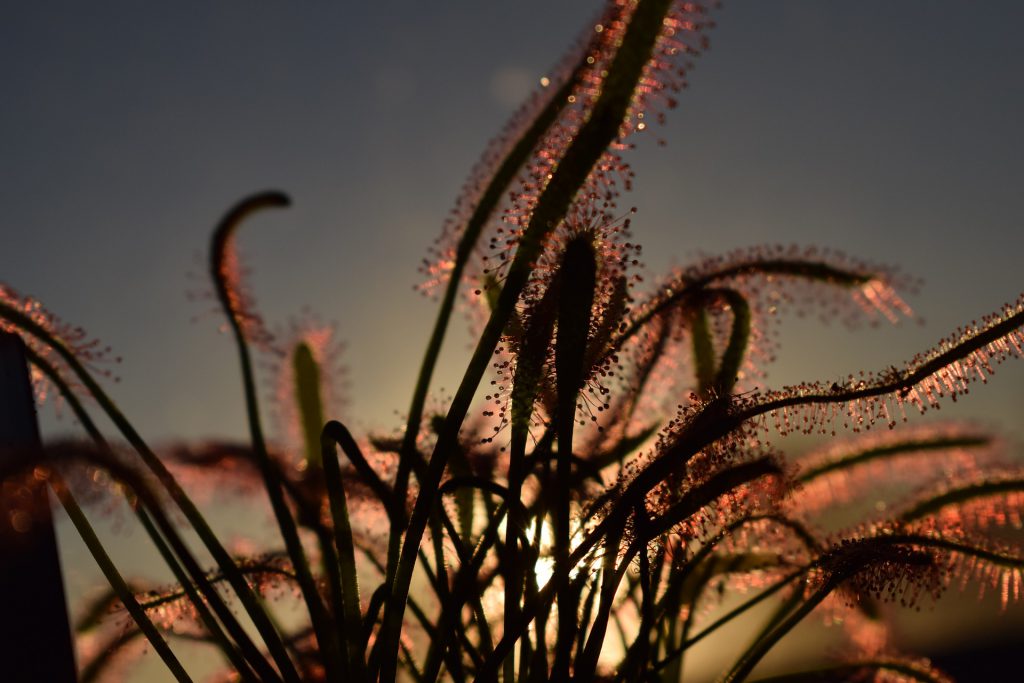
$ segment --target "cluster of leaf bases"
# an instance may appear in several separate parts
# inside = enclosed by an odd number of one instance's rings
[[[963,424],[888,430],[985,380],[1001,360],[1023,354],[1024,298],[951,334],[931,350],[885,370],[771,390],[756,388],[775,347],[772,325],[777,310],[818,308],[851,324],[910,313],[895,291],[910,284],[895,273],[824,250],[764,247],[713,257],[648,285],[639,275],[640,248],[630,237],[631,214],[616,205],[633,180],[625,161],[632,139],[672,109],[711,24],[706,6],[667,0],[613,0],[475,169],[423,272],[442,302],[403,430],[395,436],[353,436],[336,418],[337,346],[330,327],[307,321],[284,335],[270,333],[253,307],[235,251],[236,230],[252,212],[288,205],[282,193],[262,193],[241,202],[224,217],[213,236],[210,263],[215,295],[238,347],[251,434],[246,444],[208,443],[153,452],[100,385],[106,352],[9,287],[0,289],[2,327],[23,336],[40,392],[57,392],[87,432],[88,440],[48,445],[32,472],[4,472],[3,519],[12,534],[31,528],[31,515],[19,506],[34,482],[48,481],[109,581],[111,591],[91,605],[78,624],[83,681],[117,676],[117,666],[148,644],[178,681],[192,680],[171,645],[183,641],[205,644],[223,661],[225,681],[503,681],[680,680],[689,648],[757,605],[775,605],[759,630],[723,656],[721,681],[746,681],[772,647],[805,618],[838,624],[846,644],[824,667],[771,680],[948,680],[926,661],[896,652],[887,629],[888,602],[915,607],[969,581],[999,592],[1004,604],[1019,599],[1024,554],[994,539],[991,531],[1021,524],[1024,478],[993,437]],[[125,581],[93,531],[77,500],[123,496],[178,583],[155,591]],[[268,501],[282,541],[276,548],[225,547],[189,497],[227,488]],[[427,402],[431,376],[453,306],[466,295],[479,340],[457,392],[444,406]],[[256,377],[268,353],[278,378],[274,394],[284,437],[271,449],[264,436]],[[830,446],[820,454],[794,463],[766,443],[768,433],[824,433]],[[98,409],[119,430],[118,440],[109,442],[90,415]],[[303,622],[280,620],[275,604],[302,605]],[[872,497],[894,493],[886,506],[856,506],[872,488]],[[822,529],[835,507],[856,518]],[[903,483],[880,493],[878,480]]]

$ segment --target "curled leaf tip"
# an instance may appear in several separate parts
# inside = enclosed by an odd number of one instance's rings
[[[255,212],[268,208],[284,208],[291,205],[291,199],[280,191],[264,191],[250,196],[240,201],[227,212],[218,224],[212,237],[210,266],[217,296],[233,328],[242,336],[251,340],[267,339],[269,335],[263,328],[260,318],[254,311],[251,299],[243,281],[244,270],[241,266],[235,246],[234,234],[242,221]]]

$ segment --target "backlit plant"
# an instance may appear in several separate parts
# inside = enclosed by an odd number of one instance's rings
[[[168,643],[180,639],[207,644],[224,659],[223,681],[681,680],[687,650],[764,602],[776,608],[749,641],[723,656],[721,681],[747,681],[762,659],[799,621],[821,617],[842,623],[848,648],[821,669],[771,680],[948,680],[925,660],[895,652],[888,631],[889,602],[916,607],[970,581],[999,592],[1004,604],[1019,599],[1024,555],[992,532],[1021,525],[1024,478],[993,437],[971,426],[941,423],[907,429],[901,424],[986,380],[997,362],[1024,354],[1024,298],[958,330],[927,352],[884,370],[776,389],[761,389],[759,368],[772,358],[775,311],[818,307],[849,322],[910,315],[897,290],[913,285],[894,271],[819,249],[759,247],[705,260],[648,284],[640,275],[641,250],[631,234],[632,211],[618,205],[634,179],[626,161],[632,135],[656,124],[674,104],[711,25],[708,7],[669,0],[613,0],[475,168],[424,269],[424,292],[439,294],[440,310],[400,435],[352,435],[337,419],[337,344],[331,328],[313,321],[273,335],[255,308],[234,249],[241,224],[253,212],[289,206],[286,195],[267,191],[237,203],[214,230],[209,265],[215,292],[239,352],[250,433],[249,443],[182,445],[159,454],[149,447],[95,378],[107,352],[28,298],[0,287],[1,326],[24,337],[40,397],[56,392],[80,421],[90,441],[50,444],[29,476],[47,479],[111,585],[80,621],[83,680],[96,679],[145,638],[178,681],[192,680]],[[130,585],[117,571],[75,499],[103,494],[124,496],[178,584],[153,589]],[[282,543],[278,547],[227,549],[189,496],[225,486],[268,497]],[[427,400],[433,371],[456,301],[464,295],[476,326],[476,346],[454,397]],[[254,354],[273,359],[276,414],[286,438],[276,447],[265,438]],[[772,433],[821,433],[828,443],[820,454],[793,462],[768,442]],[[856,506],[882,476],[905,484],[884,507]],[[304,606],[304,624],[284,623],[267,597]],[[98,409],[119,429],[119,443],[108,442],[90,415]],[[832,508],[861,516],[837,529],[822,528]],[[740,596],[714,611],[723,594]]]

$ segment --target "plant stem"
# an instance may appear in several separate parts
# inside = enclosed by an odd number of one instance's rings
[[[167,565],[186,592],[215,643],[219,645],[224,655],[235,667],[244,680],[252,680],[251,664],[268,682],[280,679],[221,600],[219,594],[213,593],[210,600],[237,639],[242,652],[237,652],[235,647],[228,639],[196,590],[190,575],[179,561],[143,508],[129,500],[129,505],[134,511]],[[109,446],[93,420],[65,380],[54,367],[26,345],[26,354],[31,363],[43,372],[56,387],[94,443],[103,451],[110,451]],[[198,563],[189,553],[183,541],[175,535],[171,541],[183,555],[183,560],[190,568],[198,567]],[[194,580],[200,584],[205,577],[196,576]]]
[[[495,310],[488,321],[444,422],[407,529],[381,631],[385,649],[382,658],[381,680],[390,683],[396,676],[398,640],[419,544],[423,535],[436,490],[444,471],[448,454],[456,444],[459,430],[506,323],[512,313],[547,236],[564,217],[577,191],[607,147],[618,135],[630,103],[634,89],[650,56],[662,26],[662,21],[671,4],[670,0],[640,0],[605,81],[604,88],[589,118],[579,131],[540,197],[509,270]]]
[[[174,677],[180,683],[193,683],[188,675],[179,661],[135,598],[134,594],[118,571],[99,540],[84,514],[61,477],[54,472],[50,472],[50,482],[53,489],[76,529],[106,578],[133,619]]]
[[[227,578],[256,627],[285,678],[290,683],[301,683],[280,637],[263,608],[231,557],[192,501],[164,465],[83,365],[67,347],[38,324],[18,311],[0,302],[0,314],[53,349],[82,383],[162,485],[193,527]]]

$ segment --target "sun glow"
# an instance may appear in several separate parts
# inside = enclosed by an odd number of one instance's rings
[[[553,530],[549,521],[545,519],[541,524],[539,532],[540,536],[540,555],[534,565],[534,574],[538,588],[542,588],[547,585],[554,573],[554,559],[551,554],[554,542]],[[537,527],[538,521],[535,517],[529,524],[526,534],[528,538],[535,538],[538,532]]]

